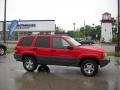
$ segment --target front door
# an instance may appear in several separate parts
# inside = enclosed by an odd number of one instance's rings
[[[64,38],[54,37],[52,39],[52,45],[51,54],[53,58],[52,59],[54,60],[51,60],[55,62],[55,64],[62,65],[74,65],[76,63],[75,52],[74,48],[72,49],[68,49],[68,46],[72,47],[71,46]]]

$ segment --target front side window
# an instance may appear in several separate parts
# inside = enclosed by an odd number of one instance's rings
[[[37,38],[35,46],[37,47],[41,47],[48,48],[50,47],[50,38],[46,36],[41,36]]]
[[[70,47],[69,43],[62,38],[53,38],[52,43],[52,47],[55,48],[67,48],[69,45]]]
[[[75,46],[77,46],[81,45],[81,44],[72,38],[70,37],[66,37],[67,41],[68,41]]]
[[[33,42],[34,37],[24,37],[19,45],[22,46],[31,46],[32,44],[32,40]]]

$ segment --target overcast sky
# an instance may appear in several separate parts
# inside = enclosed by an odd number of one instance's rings
[[[84,26],[84,19],[86,24],[91,25],[94,23],[95,25],[99,25],[101,24],[100,21],[104,12],[108,12],[112,14],[112,17],[116,17],[117,15],[117,0],[7,0],[7,20],[16,20],[14,19],[20,20],[18,19],[25,20],[55,20],[56,25],[61,27],[67,30],[73,30],[73,23],[76,23],[76,28],[78,28],[82,26]],[[0,0],[0,20],[3,20],[4,2],[4,0]]]

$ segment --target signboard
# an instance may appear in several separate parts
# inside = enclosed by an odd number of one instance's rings
[[[39,31],[37,32],[42,31],[55,31],[55,21],[53,20],[20,20],[22,21],[18,21],[14,31],[27,31],[36,32]],[[9,30],[10,25],[11,27],[12,22],[13,21],[7,21],[6,24],[6,28],[8,32]],[[0,31],[4,30],[3,29],[3,22],[0,22]]]

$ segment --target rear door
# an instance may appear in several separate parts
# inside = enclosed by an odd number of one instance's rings
[[[38,36],[35,43],[35,50],[36,54],[37,62],[41,64],[45,64],[49,62],[49,60],[51,60],[50,56],[51,56],[50,50],[51,52],[50,45],[50,36]]]

